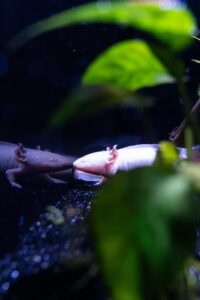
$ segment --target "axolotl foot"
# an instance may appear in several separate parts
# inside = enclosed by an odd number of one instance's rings
[[[21,169],[22,168],[16,168],[14,169],[10,169],[5,172],[8,180],[11,185],[16,188],[22,188],[22,187],[18,182],[17,184],[15,176],[18,175],[22,174],[23,173]]]
[[[75,159],[72,157],[63,156],[58,154],[45,151],[38,149],[37,150],[25,148],[21,143],[17,145],[9,144],[5,143],[7,144],[3,144],[5,148],[5,151],[9,150],[11,163],[8,164],[10,168],[5,171],[8,180],[11,185],[16,188],[23,188],[17,181],[17,177],[22,177],[26,178],[28,174],[28,176],[35,178],[41,181],[56,184],[66,184],[66,182],[59,179],[53,177],[56,173],[63,172],[63,170],[67,169],[72,166],[72,163]]]
[[[6,171],[6,175],[8,180],[12,187],[21,189],[22,187],[23,186],[16,182],[16,180],[15,176],[18,175],[25,175],[25,173],[19,168],[15,168],[17,169],[11,169]],[[66,182],[62,180],[55,178],[52,177],[48,174],[41,174],[35,177],[39,179],[39,181],[41,181],[53,184],[66,184]]]

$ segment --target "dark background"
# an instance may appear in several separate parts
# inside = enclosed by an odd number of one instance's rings
[[[146,93],[154,97],[155,105],[148,113],[149,122],[146,128],[141,119],[141,111],[127,109],[122,107],[113,109],[82,120],[77,119],[64,125],[61,129],[54,131],[45,130],[50,117],[68,93],[79,84],[80,78],[88,64],[99,54],[109,46],[121,40],[137,37],[143,37],[139,33],[128,27],[112,25],[93,24],[76,26],[54,31],[36,38],[25,45],[13,55],[8,55],[4,50],[4,46],[9,39],[30,24],[63,10],[89,1],[75,0],[71,1],[57,0],[0,0],[0,97],[1,101],[0,114],[0,140],[16,142],[22,142],[28,146],[34,146],[40,144],[45,147],[49,147],[54,151],[78,154],[116,143],[120,146],[146,142],[156,142],[162,139],[167,139],[169,133],[182,119],[182,111],[180,98],[175,85],[165,85],[150,89]],[[188,87],[191,103],[197,99],[197,89],[199,81],[200,66],[190,61],[194,58],[200,58],[199,43],[195,41],[192,47],[181,54],[186,66],[186,74],[189,78]],[[199,21],[200,5],[198,0],[190,0],[188,4]]]

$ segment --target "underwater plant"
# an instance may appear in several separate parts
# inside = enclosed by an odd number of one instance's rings
[[[200,176],[200,166],[190,161],[179,161],[177,151],[171,142],[162,142],[154,165],[150,167],[139,168],[126,173],[118,174],[106,184],[96,199],[90,217],[92,234],[94,238],[97,256],[100,266],[113,299],[121,300],[150,299],[171,299],[173,293],[176,300],[184,296],[193,299],[191,295],[195,294],[194,287],[189,293],[189,285],[185,287],[185,282],[189,276],[190,265],[188,261],[192,254],[195,246],[195,232],[199,215],[199,200],[197,196],[200,190],[199,180]]]
[[[91,226],[93,231],[98,259],[107,284],[114,299],[120,300],[151,299],[160,299],[167,298],[167,294],[176,283],[177,277],[181,272],[186,260],[191,254],[194,248],[196,219],[198,214],[197,202],[191,185],[187,178],[171,169],[172,168],[157,167],[152,167],[136,169],[128,173],[121,173],[108,183],[97,198],[92,211],[91,218]]]
[[[117,105],[127,98],[132,99],[133,94],[142,88],[172,82],[176,82],[182,98],[186,98],[186,89],[183,78],[184,70],[183,63],[177,58],[177,53],[183,50],[192,43],[191,35],[196,32],[196,22],[191,12],[184,6],[178,3],[168,5],[150,2],[124,1],[96,1],[96,2],[80,5],[54,15],[29,26],[9,41],[5,48],[11,53],[16,51],[31,39],[36,38],[37,36],[53,30],[78,24],[97,23],[116,24],[119,26],[128,26],[141,32],[141,40],[129,40],[117,43],[98,56],[86,69],[81,78],[81,87],[89,89],[92,86],[110,86],[117,89],[112,98],[111,105]],[[56,127],[76,115],[81,111],[83,106],[89,109],[94,97],[94,88],[90,96],[89,92],[86,97],[67,98],[59,108],[52,116],[51,125]],[[130,93],[125,97],[120,97],[123,91]],[[96,107],[101,109],[101,99]],[[145,35],[149,35],[150,39],[146,39]],[[111,96],[108,91],[107,99]],[[119,89],[123,90],[118,93]]]

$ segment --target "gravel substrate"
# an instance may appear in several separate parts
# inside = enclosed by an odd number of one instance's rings
[[[101,281],[98,275],[97,269],[92,259],[91,243],[88,237],[88,222],[87,218],[91,208],[91,203],[94,199],[97,190],[92,183],[83,184],[85,183],[75,180],[71,180],[64,186],[33,187],[20,190],[15,190],[6,185],[0,190],[1,196],[1,210],[2,214],[1,225],[1,234],[0,281],[0,299],[63,299],[63,294],[66,295],[66,299],[83,299],[85,296],[88,299],[106,299]]]

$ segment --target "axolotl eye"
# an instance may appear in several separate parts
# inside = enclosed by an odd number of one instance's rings
[[[56,158],[52,157],[49,159],[51,162],[56,162],[58,160]]]

